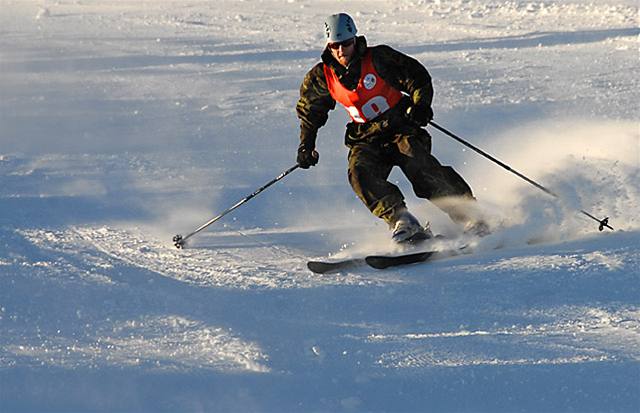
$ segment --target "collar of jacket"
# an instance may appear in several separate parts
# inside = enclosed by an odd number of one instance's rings
[[[346,76],[357,74],[359,79],[360,66],[360,62],[367,50],[367,42],[365,36],[356,36],[356,53],[353,59],[347,67],[342,66],[333,56],[328,46],[326,46],[321,56],[322,62],[332,68],[341,81]]]

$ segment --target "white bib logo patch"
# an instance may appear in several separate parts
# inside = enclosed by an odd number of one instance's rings
[[[376,76],[370,73],[365,76],[363,80],[363,84],[366,89],[369,90],[373,89],[375,86],[377,81]]]

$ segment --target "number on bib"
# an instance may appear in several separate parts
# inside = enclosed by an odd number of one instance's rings
[[[388,110],[390,107],[385,97],[381,96],[375,96],[365,103],[362,107],[362,113],[367,120],[375,119],[374,118]]]

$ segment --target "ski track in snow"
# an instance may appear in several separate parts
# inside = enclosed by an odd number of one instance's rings
[[[306,270],[306,261],[301,251],[290,251],[282,248],[274,249],[267,246],[252,248],[248,257],[246,248],[199,248],[178,250],[172,244],[155,240],[139,230],[133,229],[128,230],[105,227],[77,227],[62,231],[32,230],[23,231],[22,235],[37,247],[54,253],[55,262],[40,262],[30,264],[53,268],[62,267],[59,271],[69,271],[68,266],[60,263],[59,254],[79,255],[79,260],[87,262],[89,269],[77,271],[81,278],[105,268],[111,268],[118,265],[128,265],[154,272],[162,276],[188,283],[209,287],[223,287],[244,289],[251,288],[307,288],[335,284],[352,285],[363,285],[380,282],[373,277],[369,278],[354,274],[317,276]],[[101,276],[93,274],[94,279]]]
[[[172,246],[144,238],[139,230],[77,227],[64,231],[25,230],[19,233],[35,246],[56,258],[50,261],[43,259],[33,262],[4,259],[1,265],[20,267],[54,280],[67,283],[75,280],[107,286],[117,283],[108,276],[109,271],[120,266],[134,266],[168,278],[198,286],[245,289],[266,288],[270,289],[315,288],[331,285],[384,286],[419,285],[424,277],[480,278],[476,288],[482,288],[484,274],[490,273],[499,278],[504,275],[512,279],[532,280],[553,276],[608,279],[615,273],[622,283],[638,266],[640,259],[637,248],[565,254],[544,253],[506,258],[491,258],[492,252],[478,253],[424,265],[420,277],[412,267],[397,270],[397,275],[367,269],[331,276],[315,276],[304,270],[286,269],[287,263],[277,256],[272,268],[265,264],[265,256],[273,258],[274,251],[255,252],[250,256],[257,261],[246,260],[246,255],[234,250],[212,253],[207,249],[174,250]],[[594,307],[576,308],[572,307],[533,311],[517,317],[550,319],[555,321],[496,329],[423,332],[397,334],[371,333],[364,338],[350,337],[365,346],[372,345],[374,354],[381,343],[407,349],[380,352],[376,364],[384,368],[415,369],[442,366],[577,364],[581,363],[639,361],[640,354],[640,308],[631,306],[616,310]],[[46,337],[40,346],[12,344],[6,346],[4,367],[12,366],[18,360],[31,359],[34,364],[62,366],[146,366],[161,369],[209,369],[227,371],[243,368],[252,371],[268,371],[268,356],[251,344],[246,344],[218,329],[210,328],[192,320],[172,316],[158,319],[128,320],[110,327],[116,336],[72,338]],[[508,250],[502,253],[522,254],[522,249]],[[300,266],[299,257],[293,257],[291,266]],[[154,327],[163,333],[154,338]],[[210,268],[213,259],[220,267]],[[546,246],[547,251],[558,250],[553,246]],[[119,334],[130,329],[131,335]],[[639,281],[636,273],[630,280]],[[539,252],[541,246],[529,248]],[[559,247],[569,250],[570,244]],[[182,348],[180,353],[171,346]]]
[[[13,344],[5,345],[4,351],[5,357],[14,359],[8,367],[7,361],[0,364],[0,368],[6,368],[18,363],[33,367],[57,367],[67,369],[97,369],[113,367],[118,368],[140,368],[151,371],[189,372],[195,370],[211,370],[230,373],[237,372],[247,372],[264,373],[270,370],[263,364],[268,358],[255,343],[244,342],[222,328],[203,325],[203,323],[177,316],[146,318],[115,323],[104,331],[97,331],[95,336],[85,336],[69,338],[64,336],[39,336],[37,345]]]
[[[426,333],[422,332],[399,334],[372,334],[366,338],[373,343],[393,342],[410,349],[385,353],[380,356],[378,363],[387,368],[408,368],[415,369],[439,366],[451,367],[485,365],[521,365],[576,364],[592,362],[640,362],[640,308],[636,307],[611,312],[600,308],[568,308],[548,309],[535,315],[558,320],[552,323],[532,324],[524,326],[513,326],[502,329]],[[533,353],[537,354],[536,358],[527,357]]]
[[[589,273],[620,268],[628,264],[629,269],[633,267],[630,262],[632,260],[635,266],[637,260],[635,253],[619,254],[608,252],[606,254],[600,251],[583,254],[557,255],[559,254],[536,255],[524,257],[517,257],[501,259],[494,263],[485,263],[481,266],[475,265],[467,266],[459,269],[507,272],[530,271],[537,271],[571,273]]]

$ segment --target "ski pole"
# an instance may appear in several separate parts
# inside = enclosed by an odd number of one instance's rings
[[[179,234],[174,236],[173,239],[174,245],[179,249],[184,248],[186,241],[190,238],[203,230],[226,215],[239,207],[253,198],[272,185],[279,181],[299,167],[300,165],[296,164],[283,172],[275,178],[264,185],[232,206],[205,223],[192,232],[185,236]]]
[[[502,167],[512,173],[539,189],[555,198],[560,199],[560,196],[519,172],[515,170],[503,162],[454,134],[431,120],[430,125],[452,138]],[[609,217],[606,217],[600,220],[585,210],[580,209],[579,212],[599,223],[599,231],[603,231],[604,227],[614,230],[609,224]]]

